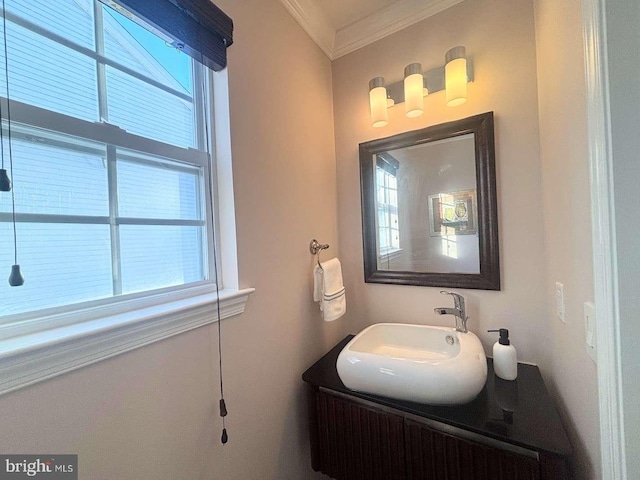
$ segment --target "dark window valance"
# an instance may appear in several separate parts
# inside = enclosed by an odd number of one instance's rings
[[[377,155],[377,160],[376,162],[377,166],[383,169],[388,173],[393,176],[397,176],[397,171],[399,167],[399,163],[397,159],[395,159],[392,155],[387,152],[383,153]]]
[[[233,42],[233,20],[209,0],[100,0],[105,4],[121,12],[124,9],[137,17],[137,19],[147,23],[165,35],[171,38],[172,44],[208,67],[217,71],[225,68],[227,63],[226,50]]]

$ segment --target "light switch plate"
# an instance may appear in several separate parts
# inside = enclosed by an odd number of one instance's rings
[[[584,302],[584,312],[586,349],[589,356],[593,361],[597,363],[597,354],[596,331],[595,305],[591,302]]]
[[[559,319],[564,323],[566,323],[565,314],[564,287],[563,284],[557,281],[555,285],[556,289],[556,314]]]

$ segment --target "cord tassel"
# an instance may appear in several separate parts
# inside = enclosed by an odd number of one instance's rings
[[[14,287],[23,285],[25,281],[24,277],[21,272],[20,265],[16,264],[11,267],[11,273],[8,280],[10,286]]]
[[[1,170],[0,168],[0,191],[4,192],[8,192],[11,191],[11,182],[10,180],[6,169],[2,168]]]
[[[222,417],[226,417],[227,415],[227,410],[226,406],[225,401],[224,399],[220,399],[219,405],[220,411],[220,416]]]
[[[227,433],[226,428],[223,428],[221,440],[222,444],[226,444],[228,441],[228,437]]]

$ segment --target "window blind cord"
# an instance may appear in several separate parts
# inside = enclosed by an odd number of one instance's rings
[[[6,87],[7,97],[7,118],[8,140],[9,157],[10,175],[11,183],[13,183],[13,168],[12,145],[11,115],[9,78],[8,55],[7,41],[6,10],[6,1],[2,0],[3,35],[5,68]],[[15,201],[15,189],[11,188],[12,210],[13,233],[14,239],[14,265],[18,265],[17,256],[17,235],[16,224]],[[3,145],[2,155],[3,161],[3,168],[4,166],[4,143]]]
[[[2,109],[2,101],[0,101],[0,156],[1,160],[0,173],[0,191],[7,192],[11,190],[11,185],[5,166],[4,138],[3,118]]]
[[[2,106],[2,102],[0,102],[0,151],[1,163],[1,167],[4,173],[5,167],[4,144],[4,129],[2,123],[3,123]],[[4,12],[3,10],[3,14],[4,16]]]
[[[2,0],[3,37],[4,58],[5,68],[6,85],[7,101],[7,125],[8,131],[9,153],[10,163],[12,160],[11,133],[11,124],[10,95],[9,76],[8,57],[7,34],[6,12],[6,8],[5,4],[6,0]],[[2,161],[2,165],[4,168],[4,143],[2,147],[3,148],[2,152],[3,156]]]
[[[209,178],[211,197],[211,220],[213,239],[213,256],[215,275],[216,300],[217,316],[218,342],[219,383],[220,387],[220,394],[219,409],[223,427],[221,438],[221,443],[226,444],[228,440],[225,418],[228,414],[224,397],[223,376],[223,367],[221,341],[221,320],[217,254],[217,248],[215,236],[215,221],[213,197],[214,193],[213,170],[213,165],[209,135],[209,116],[207,111],[204,111],[205,138],[206,148],[209,160]],[[206,78],[203,78],[202,85],[203,100],[207,98],[206,91]]]
[[[4,152],[4,129],[0,127],[0,154],[2,158],[2,169],[4,170],[5,163]],[[5,54],[5,61],[7,57],[6,52],[6,20],[5,5],[5,1],[3,0],[3,10],[2,14],[3,16],[3,27]],[[2,114],[2,105],[0,101],[0,125],[3,117]],[[7,92],[7,98],[9,96]]]

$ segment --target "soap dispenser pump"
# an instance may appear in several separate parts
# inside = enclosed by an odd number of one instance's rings
[[[517,376],[517,356],[515,347],[510,342],[508,329],[501,328],[497,330],[488,330],[488,332],[499,332],[500,336],[499,340],[493,345],[493,363],[495,374],[500,378],[507,380],[515,380]]]

